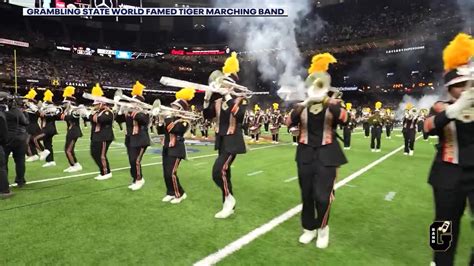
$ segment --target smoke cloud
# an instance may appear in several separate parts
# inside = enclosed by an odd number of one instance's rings
[[[226,18],[222,18],[220,29],[226,32],[229,38],[231,47],[236,47],[251,58],[257,65],[257,69],[260,74],[260,78],[264,81],[274,81],[279,85],[300,98],[305,95],[304,84],[300,76],[305,74],[302,57],[297,42],[296,33],[303,28],[308,35],[315,36],[322,29],[323,24],[321,19],[311,20],[315,22],[308,25],[303,23],[303,19],[307,16],[311,9],[311,1],[307,0],[298,1],[284,0],[255,0],[239,1],[217,0],[213,3],[215,7],[237,8],[242,7],[263,8],[281,7],[287,9],[288,17],[262,17],[242,18],[236,17]]]

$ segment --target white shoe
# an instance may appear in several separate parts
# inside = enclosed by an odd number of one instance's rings
[[[305,228],[303,233],[299,238],[299,242],[303,244],[307,244],[311,242],[312,240],[316,238],[318,230],[317,232],[316,228],[315,230],[307,230]]]
[[[82,168],[81,164],[77,163],[73,165],[69,171],[70,173],[75,172],[82,171],[83,168]]]
[[[170,195],[166,195],[162,200],[162,202],[169,202],[175,198],[175,196]]]
[[[297,146],[299,144],[295,142],[294,141],[292,145],[295,146]]]
[[[74,166],[71,166],[63,170],[63,172],[70,172],[73,167]]]
[[[112,178],[112,173],[110,173],[103,175],[99,175],[95,177],[95,180],[102,181],[102,180],[106,180]]]
[[[371,152],[375,152],[376,150],[375,149],[371,149]]]
[[[129,188],[133,191],[136,191],[141,189],[145,183],[145,179],[143,178],[139,180],[136,180],[134,185]]]
[[[411,156],[415,155],[414,154],[414,151],[412,150],[411,149],[408,155]]]
[[[381,149],[376,149],[376,152],[381,152]]]
[[[46,162],[46,163],[41,166],[43,167],[49,167],[56,166],[56,163],[53,161],[49,162]]]
[[[406,152],[402,153],[405,155],[408,155],[408,153]]]
[[[318,232],[318,237],[316,243],[316,247],[319,248],[323,249],[328,247],[329,241],[329,226],[327,226],[325,227],[317,230]]]
[[[431,263],[430,261],[430,266],[436,266],[436,264],[433,260]]]
[[[229,194],[225,199],[224,203],[223,204],[223,209],[215,215],[215,218],[222,219],[224,219],[228,217],[234,213],[234,209],[236,202],[235,198],[231,195]]]
[[[172,204],[178,204],[183,200],[187,198],[187,196],[185,192],[181,197],[177,198],[176,197],[170,201]]]
[[[31,162],[36,161],[40,159],[39,155],[34,155],[29,157],[24,161],[28,162]]]
[[[133,189],[131,188],[136,184],[133,182],[128,186],[129,189]]]
[[[39,153],[39,160],[40,160],[44,161],[46,158],[51,152],[49,150],[45,149],[45,150]]]
[[[279,142],[277,141],[275,141],[275,144],[279,144]]]

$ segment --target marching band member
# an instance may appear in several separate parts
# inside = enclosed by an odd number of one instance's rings
[[[249,131],[250,123],[249,118],[250,120],[251,111],[247,110],[246,110],[244,115],[244,119],[242,125],[242,127],[244,131],[244,135],[249,136]]]
[[[433,189],[435,208],[435,221],[449,221],[451,226],[452,243],[446,251],[434,253],[434,261],[430,265],[453,265],[460,232],[460,221],[465,211],[466,202],[470,203],[471,215],[474,210],[474,120],[473,114],[474,98],[474,66],[467,63],[474,58],[474,39],[469,35],[460,32],[443,51],[443,57],[445,73],[445,85],[448,90],[450,99],[444,102],[438,101],[432,106],[429,116],[424,123],[424,131],[430,135],[439,136],[439,142],[429,177],[429,182]],[[474,253],[471,253],[471,261],[468,265],[474,265]]]
[[[421,132],[423,136],[423,140],[426,141],[428,141],[428,137],[429,137],[428,133],[423,131],[424,123],[425,120],[428,114],[428,110],[426,109],[422,109],[421,108],[420,113],[418,120],[417,126],[418,132]]]
[[[100,174],[94,178],[97,180],[105,180],[111,178],[112,176],[109,163],[107,156],[107,152],[111,143],[114,139],[114,135],[112,126],[114,119],[114,113],[105,103],[99,100],[95,100],[93,103],[94,111],[90,112],[86,110],[82,110],[82,116],[87,117],[91,124],[91,137],[90,152],[92,157],[99,169]],[[98,97],[103,96],[103,92],[99,84],[96,84],[93,88],[91,94]]]
[[[369,107],[363,109],[362,114],[361,120],[362,122],[364,133],[365,138],[368,138],[370,134],[370,125],[368,121],[369,118],[371,114],[371,111]]]
[[[207,119],[201,118],[201,122],[199,123],[200,127],[200,129],[201,133],[205,140],[208,140],[208,134],[210,123],[211,122]]]
[[[394,115],[393,113],[389,108],[385,109],[386,114],[385,114],[383,123],[384,123],[386,131],[386,137],[387,139],[391,139],[391,131],[393,130],[394,120]]]
[[[148,146],[150,146],[150,139],[148,131],[148,127],[150,120],[149,114],[143,111],[139,103],[129,102],[137,107],[130,109],[124,107],[120,113],[123,113],[126,126],[125,147],[126,145],[130,168],[130,172],[132,179],[132,183],[128,188],[133,191],[140,190],[143,186],[146,180],[143,178],[141,162],[144,154]],[[132,94],[132,98],[144,103],[143,91],[145,86],[138,81],[133,86],[131,94]]]
[[[252,121],[252,119],[250,120],[252,123],[249,129],[249,132],[252,138],[252,142],[259,142],[259,137],[261,133],[261,127],[263,122],[263,118],[264,116],[258,104],[257,103],[254,107],[254,116]]]
[[[180,161],[187,158],[184,135],[190,126],[190,122],[172,114],[168,114],[165,118],[164,128],[165,132],[165,136],[162,155],[163,159],[163,175],[167,190],[165,197],[161,200],[164,202],[169,202],[173,204],[178,204],[183,200],[187,198],[187,196],[181,184],[177,174]],[[194,97],[195,91],[191,88],[184,88],[175,93],[176,99],[171,105],[175,110],[189,111],[189,103]]]
[[[54,94],[48,89],[44,94],[42,110],[40,110],[41,128],[41,133],[33,138],[37,149],[41,152],[39,152],[40,160],[46,160],[46,163],[41,167],[47,167],[56,166],[54,159],[53,142],[53,138],[57,133],[55,121],[57,120],[60,113],[61,109],[54,106],[53,102],[53,98]],[[43,141],[43,144],[40,142]]]
[[[403,120],[402,125],[403,126],[402,131],[404,139],[404,155],[408,155],[413,156],[414,152],[414,145],[416,134],[417,109],[413,107],[414,106],[410,103],[409,102],[406,106],[405,112],[405,116]]]
[[[306,81],[308,87],[308,97],[304,102],[300,103],[291,111],[290,116],[286,122],[288,126],[299,126],[300,132],[298,139],[299,144],[296,153],[299,183],[301,191],[303,204],[302,215],[302,226],[304,231],[299,239],[299,243],[308,244],[318,236],[316,244],[317,248],[327,248],[329,241],[329,228],[328,224],[330,207],[334,197],[334,185],[338,167],[347,161],[336,139],[336,125],[347,123],[348,117],[347,111],[342,106],[341,100],[328,97],[330,86],[330,75],[326,72],[330,64],[338,61],[329,53],[315,55],[312,59],[312,63],[308,71],[309,75]]]
[[[34,89],[30,89],[28,93],[24,96],[25,100],[25,110],[27,114],[29,122],[27,129],[28,136],[27,141],[27,156],[26,162],[31,162],[36,161],[40,159],[35,143],[34,138],[41,133],[41,129],[39,123],[39,114],[38,109],[37,102],[35,98],[37,94]]]
[[[371,127],[371,142],[370,147],[372,152],[380,152],[381,150],[381,137],[383,125],[383,118],[381,117],[380,110],[382,103],[378,101],[375,105],[375,110],[373,114],[369,117],[368,121]]]
[[[274,110],[270,115],[269,113],[270,120],[269,118],[270,124],[270,129],[272,136],[272,143],[277,144],[279,143],[279,133],[281,126],[281,125],[284,121],[279,109],[279,104],[277,103],[273,103],[273,110]]]
[[[272,109],[266,109],[264,113],[262,115],[262,121],[264,125],[264,129],[266,133],[267,132],[269,131],[269,127],[271,122],[271,118],[273,114],[274,113],[270,110]]]
[[[197,128],[198,124],[198,121],[194,120],[190,121],[190,129],[191,137],[194,138],[195,138],[197,134],[196,133]],[[196,113],[195,109],[195,105],[191,105],[191,111],[194,113]]]
[[[206,91],[203,112],[205,118],[210,120],[216,116],[216,127],[215,148],[219,154],[214,164],[212,172],[214,182],[222,190],[223,209],[215,215],[215,218],[226,218],[233,214],[236,201],[233,195],[233,191],[231,179],[231,165],[238,154],[246,153],[246,148],[242,132],[242,124],[246,107],[248,103],[246,98],[240,97],[234,97],[230,94],[230,90],[222,85],[217,88],[218,92],[221,96],[211,103],[212,91]],[[227,59],[223,68],[223,73],[228,76],[232,74],[236,75],[239,70],[239,63],[237,58],[237,54],[233,52],[230,58]]]
[[[63,95],[64,99],[63,103],[69,106],[67,106],[62,114],[61,113],[60,119],[66,121],[67,127],[66,140],[64,150],[70,166],[63,172],[76,172],[82,170],[82,166],[78,161],[75,154],[75,145],[78,139],[83,136],[80,126],[80,116],[75,110],[71,110],[71,108],[77,107],[76,103],[76,99],[74,96],[75,88],[71,86],[67,86],[64,90]]]
[[[351,147],[351,135],[353,130],[355,126],[355,115],[352,111],[352,104],[350,103],[346,103],[346,111],[347,111],[349,115],[347,123],[343,125],[343,134],[344,146],[344,150],[349,150]]]

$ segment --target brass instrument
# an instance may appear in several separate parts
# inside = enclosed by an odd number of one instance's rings
[[[47,116],[53,116],[58,114],[62,112],[63,110],[61,106],[53,105],[55,104],[50,104],[42,102],[39,102],[38,105],[38,110],[41,114],[42,113]]]
[[[238,84],[231,78],[219,70],[214,70],[210,75],[208,81],[209,85],[204,85],[200,84],[172,78],[163,76],[160,80],[160,83],[166,86],[179,87],[188,87],[193,88],[197,90],[204,91],[210,91],[214,93],[218,93],[221,88],[228,89],[230,94],[239,97],[244,97],[249,98],[255,95],[262,95],[269,94],[269,92],[254,92],[244,86]]]
[[[412,119],[418,118],[417,117],[419,113],[418,114],[418,109],[414,107],[412,108],[411,109],[407,111],[405,116],[406,118],[411,120]]]
[[[152,108],[150,111],[151,115],[156,116],[174,116],[189,120],[198,120],[202,118],[198,113],[188,111],[180,110],[170,107],[161,105],[160,99],[156,99],[153,104]]]
[[[329,74],[325,72],[314,72],[316,73],[311,74],[306,78],[305,83],[305,84],[307,88],[307,93],[308,97],[318,97],[323,96],[327,94],[331,88],[331,78]]]

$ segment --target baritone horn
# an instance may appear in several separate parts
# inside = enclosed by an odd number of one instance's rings
[[[156,99],[153,104],[151,111],[152,116],[174,116],[189,120],[196,120],[201,119],[201,116],[193,112],[175,109],[171,107],[161,105],[160,99]]]

